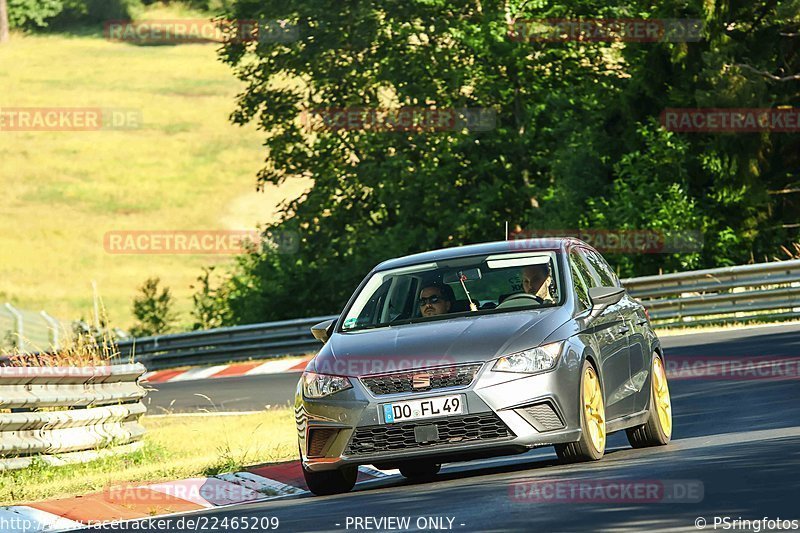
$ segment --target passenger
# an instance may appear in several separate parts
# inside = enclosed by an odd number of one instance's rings
[[[452,288],[443,284],[435,283],[428,285],[422,289],[419,299],[419,304],[422,315],[426,317],[439,315],[449,313],[455,298]]]
[[[550,269],[549,264],[539,264],[537,265],[531,265],[527,266],[522,269],[522,283],[524,292],[534,296],[542,303],[553,301],[550,292],[550,286],[552,279],[550,275]]]

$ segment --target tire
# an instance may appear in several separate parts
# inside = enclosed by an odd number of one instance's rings
[[[651,374],[651,387],[648,419],[645,424],[626,430],[629,442],[633,448],[640,448],[664,445],[670,442],[672,431],[672,421],[671,402],[666,373],[662,358],[654,352]]]
[[[401,465],[399,468],[401,475],[410,480],[424,480],[433,478],[440,470],[441,465],[429,462],[415,462]]]
[[[556,445],[555,449],[558,456],[563,462],[574,462],[593,461],[601,459],[605,453],[606,433],[604,400],[601,386],[594,366],[587,360],[582,364],[579,398],[579,405],[581,432],[581,439],[576,442]]]
[[[345,493],[349,491],[354,487],[357,477],[358,471],[356,466],[347,466],[335,470],[315,472],[309,471],[303,467],[303,472],[306,484],[312,493],[319,496]]]

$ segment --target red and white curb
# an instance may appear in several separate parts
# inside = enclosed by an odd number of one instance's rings
[[[279,359],[265,362],[241,363],[174,370],[162,370],[145,373],[142,379],[150,383],[158,383],[199,380],[205,379],[247,376],[270,374],[277,374],[287,372],[302,372],[312,356]]]
[[[17,533],[39,531],[52,532],[79,529],[110,522],[151,518],[171,514],[188,512],[235,504],[259,502],[290,496],[308,494],[299,460],[253,468],[248,471],[145,485],[130,484],[110,487],[102,492],[79,497],[34,503],[23,506],[0,507],[0,533]],[[362,465],[359,469],[358,484],[399,475],[397,470],[380,470]]]

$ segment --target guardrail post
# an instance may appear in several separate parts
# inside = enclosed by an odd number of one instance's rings
[[[51,333],[51,342],[53,350],[60,350],[60,326],[59,322],[43,310],[40,313],[40,314],[50,327]]]
[[[15,308],[9,303],[6,303],[5,306],[15,319],[17,339],[17,347],[20,352],[24,351],[24,320],[22,314]]]

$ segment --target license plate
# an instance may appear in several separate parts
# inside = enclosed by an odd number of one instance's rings
[[[454,396],[449,396],[407,401],[383,405],[384,421],[388,423],[462,414],[464,411],[464,401],[462,396],[458,395]]]

